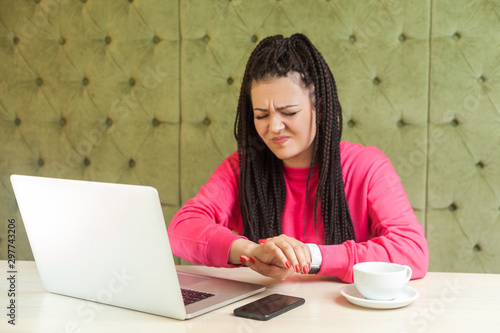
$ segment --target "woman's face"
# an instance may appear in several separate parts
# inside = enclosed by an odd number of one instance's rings
[[[298,168],[310,167],[314,146],[313,142],[316,134],[316,114],[311,101],[309,89],[305,89],[300,83],[299,75],[295,73],[287,77],[275,78],[271,80],[262,82],[253,82],[251,90],[251,97],[253,108],[255,127],[259,135],[271,151],[287,166]]]

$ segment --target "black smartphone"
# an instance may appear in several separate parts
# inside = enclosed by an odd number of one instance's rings
[[[236,316],[266,321],[301,305],[305,303],[305,299],[297,297],[278,294],[272,294],[252,302],[233,310]]]

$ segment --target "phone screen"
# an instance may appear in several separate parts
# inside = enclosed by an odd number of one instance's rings
[[[272,294],[258,300],[247,304],[234,310],[234,314],[237,316],[260,320],[268,320],[276,316],[288,311],[305,303],[305,299],[297,297],[278,294]]]

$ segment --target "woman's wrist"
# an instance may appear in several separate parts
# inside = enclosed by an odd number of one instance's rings
[[[254,248],[259,245],[245,238],[237,238],[232,244],[229,253],[228,262],[229,264],[238,265],[242,264],[240,257],[244,256],[249,257]]]
[[[311,253],[311,266],[310,270],[307,274],[314,274],[318,273],[321,267],[322,261],[322,255],[318,245],[310,243],[306,243],[305,245],[307,245]]]

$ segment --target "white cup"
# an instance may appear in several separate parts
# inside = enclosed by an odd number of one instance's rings
[[[391,300],[397,297],[402,291],[407,282],[409,281],[412,275],[412,271],[409,266],[383,262],[364,262],[353,265],[353,272],[354,282],[357,289],[365,298],[373,300]]]

